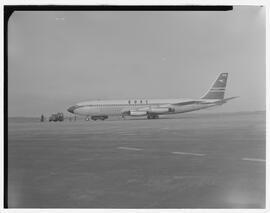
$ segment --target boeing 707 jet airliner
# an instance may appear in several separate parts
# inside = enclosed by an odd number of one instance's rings
[[[150,119],[155,119],[159,117],[159,115],[173,114],[182,113],[199,110],[221,105],[232,99],[237,97],[224,98],[225,91],[228,75],[228,73],[221,73],[208,91],[205,95],[198,99],[140,99],[118,100],[102,100],[82,102],[68,108],[68,112],[78,115],[86,116],[86,121],[91,117],[92,120],[105,120],[110,116],[114,116],[116,115],[124,117],[127,116],[144,116]]]

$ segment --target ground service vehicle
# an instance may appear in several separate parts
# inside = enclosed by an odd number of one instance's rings
[[[49,121],[55,121],[53,122],[59,121],[63,121],[64,119],[64,117],[63,113],[55,113],[57,114],[53,114],[49,117]]]

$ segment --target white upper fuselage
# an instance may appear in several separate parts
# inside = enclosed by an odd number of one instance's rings
[[[194,99],[131,99],[127,100],[100,100],[81,102],[69,108],[68,111],[78,115],[93,116],[102,116],[123,115],[125,114],[133,116],[142,116],[148,114],[169,114],[180,113],[202,109],[210,107],[215,105],[218,100]]]

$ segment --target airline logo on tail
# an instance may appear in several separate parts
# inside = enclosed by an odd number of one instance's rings
[[[203,99],[224,99],[226,85],[227,83],[228,73],[221,73],[213,84],[211,88],[208,91],[202,98]]]

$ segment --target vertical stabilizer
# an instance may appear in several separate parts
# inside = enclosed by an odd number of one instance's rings
[[[224,99],[224,97],[226,86],[228,75],[228,73],[221,73],[213,84],[212,86],[203,97],[200,98],[204,99]]]

